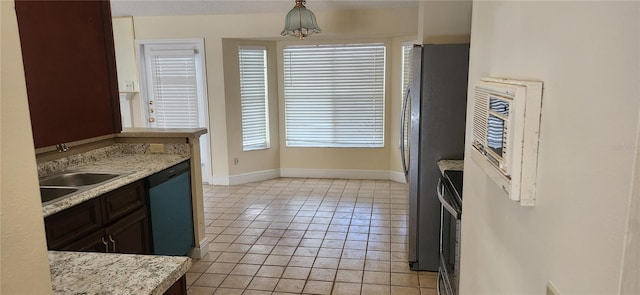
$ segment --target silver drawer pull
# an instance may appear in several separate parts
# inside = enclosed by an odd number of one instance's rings
[[[105,246],[106,252],[108,253],[109,251],[108,242],[104,240],[106,239],[103,237],[102,236],[101,241]]]
[[[116,243],[114,239],[113,240],[111,235],[109,235],[109,239],[113,244],[113,252],[116,252]]]

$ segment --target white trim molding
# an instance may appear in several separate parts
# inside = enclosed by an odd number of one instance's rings
[[[212,180],[210,184],[211,185],[229,185],[229,176],[212,176],[211,179]]]
[[[209,249],[209,242],[210,244],[209,238],[205,236],[204,238],[200,240],[198,247],[194,247],[188,254],[188,256],[194,259],[200,259],[206,255],[208,253]]]
[[[270,170],[264,170],[255,172],[233,175],[229,176],[229,185],[235,185],[267,180],[272,179],[280,177],[280,169],[272,169]]]
[[[330,169],[312,169],[290,168],[282,168],[280,171],[280,177],[291,177],[314,178],[327,178],[350,179],[366,179],[385,180],[389,180],[389,171],[385,170],[352,170]]]
[[[347,179],[389,180],[400,183],[407,183],[403,172],[384,170],[354,170],[332,169],[314,169],[292,168],[283,168],[281,169],[272,169],[228,176],[212,176],[212,185],[238,185],[248,183],[273,179],[281,177],[300,178],[324,178]]]
[[[236,185],[278,178],[281,177],[280,169],[271,169],[269,170],[265,170],[247,173],[227,176],[212,176],[212,185]]]
[[[405,176],[403,172],[393,171],[389,171],[389,180],[400,183],[407,183],[406,177]]]

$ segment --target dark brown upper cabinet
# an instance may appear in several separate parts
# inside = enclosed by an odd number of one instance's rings
[[[108,1],[46,1],[16,0],[15,4],[22,50],[28,98],[35,147],[40,148],[89,138],[118,133],[122,130],[120,113],[115,56],[111,18],[110,5]]]

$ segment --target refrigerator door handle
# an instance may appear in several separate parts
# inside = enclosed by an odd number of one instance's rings
[[[400,142],[401,160],[404,174],[406,183],[408,181],[409,173],[406,156],[405,135],[407,131],[405,127],[407,118],[406,114],[408,102],[410,97],[410,92],[411,88],[407,86],[405,97],[403,103],[401,116],[400,137]]]

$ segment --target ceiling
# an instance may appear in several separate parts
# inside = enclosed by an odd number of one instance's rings
[[[204,0],[194,1],[188,0],[184,1],[168,0],[111,0],[112,16],[146,16],[169,15],[200,15],[233,14],[261,13],[278,12],[286,13],[294,6],[295,0],[251,0],[247,1],[237,0]],[[418,7],[418,0],[308,0],[306,7],[313,11],[388,8]]]

